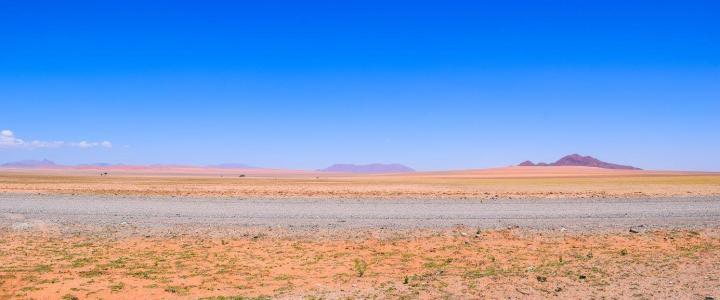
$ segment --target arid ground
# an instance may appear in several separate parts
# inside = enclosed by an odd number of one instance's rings
[[[285,172],[274,170],[199,170],[171,169],[132,171],[125,170],[111,171],[108,176],[99,176],[99,171],[80,170],[16,171],[0,171],[0,193],[74,194],[101,195],[135,195],[144,196],[161,195],[176,196],[272,198],[397,198],[501,199],[522,198],[610,198],[688,196],[707,196],[720,195],[720,173],[639,171],[631,170],[613,170],[583,167],[511,167],[506,168],[478,170],[380,175],[353,175],[316,172]]]
[[[2,298],[69,299],[74,298],[189,298],[242,299],[255,297],[328,299],[343,298],[449,298],[579,298],[700,299],[720,293],[720,232],[716,229],[686,230],[655,230],[636,234],[627,232],[590,233],[528,232],[518,229],[481,231],[462,227],[447,230],[402,232],[391,234],[370,230],[344,236],[320,237],[312,236],[280,237],[257,231],[246,236],[211,238],[191,234],[165,237],[113,237],[111,233],[92,235],[62,236],[32,232],[5,232],[0,238],[0,285]]]
[[[369,176],[315,173],[267,174],[231,171],[194,173],[170,172],[115,172],[103,177],[93,171],[0,171],[0,299],[125,299],[129,298],[230,299],[276,298],[299,299],[365,299],[572,298],[703,299],[720,296],[720,175],[711,173],[616,171],[587,168],[527,168]]]

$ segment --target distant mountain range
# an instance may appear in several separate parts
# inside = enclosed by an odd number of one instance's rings
[[[67,168],[87,169],[106,168],[133,168],[137,169],[148,168],[207,168],[230,169],[254,169],[256,168],[245,164],[235,163],[226,163],[204,166],[194,166],[180,165],[162,164],[140,165],[130,165],[105,163],[101,162],[75,165],[61,165],[47,159],[41,160],[24,160],[0,164],[0,168],[25,168],[29,169],[36,168],[52,169]]]
[[[209,168],[229,169],[248,169],[257,168],[246,164],[238,163],[222,163],[220,164],[211,165],[205,166]]]
[[[378,163],[374,164],[359,165],[351,164],[335,164],[324,169],[317,170],[324,172],[352,173],[364,173],[368,174],[387,173],[400,173],[415,172],[415,170],[409,167],[405,166],[401,164],[381,164]]]
[[[636,167],[616,164],[604,162],[590,156],[582,156],[578,154],[572,154],[563,157],[555,162],[553,163],[534,163],[531,161],[526,161],[519,164],[519,166],[581,166],[602,168],[613,169],[642,170]]]
[[[138,169],[153,168],[204,168],[227,169],[261,169],[240,163],[226,163],[204,166],[162,165],[133,166],[131,165],[103,163],[83,164],[74,166],[61,165],[46,159],[42,160],[24,160],[5,163],[0,165],[1,168],[51,169],[71,168],[84,169],[107,168],[134,168]],[[380,174],[381,173],[400,173],[415,172],[415,170],[402,164],[386,164],[377,163],[364,165],[348,164],[335,164],[324,169],[316,170],[324,172],[349,173]],[[624,165],[615,164],[601,161],[591,156],[582,156],[578,154],[572,154],[563,157],[553,163],[534,163],[531,161],[526,161],[519,164],[519,166],[581,166],[614,169],[641,170],[640,168]]]
[[[62,166],[56,164],[52,161],[45,159],[41,160],[24,160],[12,162],[7,163],[0,165],[0,167],[13,168],[57,168]]]
[[[107,167],[114,166],[114,164],[109,163],[105,163],[100,162],[96,163],[82,164],[78,165],[78,167]]]

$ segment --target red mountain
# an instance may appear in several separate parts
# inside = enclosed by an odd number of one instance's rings
[[[343,164],[335,164],[327,168],[318,170],[319,171],[328,172],[351,173],[397,173],[414,172],[415,170],[406,166],[399,164],[369,164],[365,165]]]
[[[582,166],[603,168],[610,169],[619,169],[638,170],[642,170],[636,167],[616,164],[604,162],[590,156],[582,156],[578,154],[572,154],[564,157],[553,163],[548,164],[546,163],[538,163],[536,164],[530,161],[523,162],[518,166]]]

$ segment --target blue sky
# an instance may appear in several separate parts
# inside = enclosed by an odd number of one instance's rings
[[[236,1],[85,1],[5,1],[0,6],[0,130],[9,130],[0,141],[0,161],[46,158],[68,164],[93,162],[210,164],[224,162],[240,162],[258,166],[313,169],[336,163],[398,162],[424,170],[505,166],[525,160],[552,161],[567,153],[589,154],[608,161],[653,169],[720,170],[720,3],[716,1],[339,1],[309,2],[259,1],[265,4]]]

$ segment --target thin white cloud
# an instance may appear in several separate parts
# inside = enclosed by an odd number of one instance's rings
[[[80,148],[94,148],[98,147],[107,148],[112,148],[112,143],[108,141],[94,142],[83,141],[77,142],[53,141],[40,141],[36,140],[30,141],[26,141],[16,137],[13,131],[7,129],[0,131],[0,148],[17,148],[26,149],[49,148],[71,147]]]

